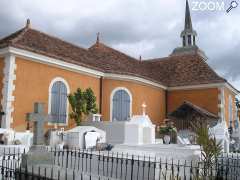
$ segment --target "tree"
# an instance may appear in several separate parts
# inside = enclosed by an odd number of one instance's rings
[[[97,113],[98,111],[96,107],[96,98],[91,88],[89,88],[84,91],[82,91],[79,87],[73,94],[69,94],[68,96],[68,100],[71,107],[72,111],[73,112],[69,113],[70,118],[75,120],[77,126],[80,126],[80,124],[84,116],[84,115],[88,115],[91,113]]]
[[[238,98],[236,98],[236,105],[239,110],[240,108],[240,102]]]
[[[207,123],[196,123],[196,124],[192,126],[195,126],[197,139],[196,138],[197,144],[199,144],[201,147],[202,153],[205,168],[204,169],[204,173],[205,175],[209,173],[208,168],[211,169],[211,168],[214,164],[214,160],[217,160],[214,158],[216,158],[221,154],[222,150],[221,142],[217,142],[215,136],[214,137],[211,133],[210,135],[209,129]]]
[[[92,89],[91,88],[87,88],[85,92],[84,93],[85,98],[86,102],[86,114],[89,115],[91,113],[95,114],[95,113],[99,112],[98,111],[96,103],[96,98]]]

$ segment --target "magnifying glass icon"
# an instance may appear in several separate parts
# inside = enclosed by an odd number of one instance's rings
[[[232,1],[230,4],[230,6],[226,11],[228,14],[234,7],[235,9],[238,5],[239,4],[235,1]]]

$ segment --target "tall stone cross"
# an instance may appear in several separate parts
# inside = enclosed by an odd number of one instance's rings
[[[33,140],[33,145],[44,145],[44,124],[49,118],[49,116],[44,114],[44,103],[34,103],[34,112],[32,113],[27,113],[26,118],[27,121],[31,121],[34,122]]]

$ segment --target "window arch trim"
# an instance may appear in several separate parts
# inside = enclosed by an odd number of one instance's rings
[[[52,92],[52,88],[54,84],[55,83],[59,81],[63,83],[66,86],[67,92],[68,95],[70,92],[70,88],[67,82],[64,78],[60,77],[57,77],[53,79],[52,80],[50,83],[48,93],[48,114],[51,114],[51,106]],[[56,123],[48,122],[48,125],[52,125],[57,124],[59,126],[67,126],[68,124],[69,110],[68,112],[69,108],[69,103],[67,99],[66,112],[66,118],[65,122],[67,123]]]
[[[132,95],[131,93],[127,88],[123,87],[118,87],[114,89],[113,89],[111,93],[110,100],[110,121],[113,122],[112,116],[113,114],[112,110],[113,112],[113,98],[116,92],[120,90],[124,90],[129,96],[130,100],[130,117],[132,117]]]

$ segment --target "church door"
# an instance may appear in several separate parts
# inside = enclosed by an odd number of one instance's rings
[[[115,92],[113,96],[112,103],[113,107],[112,108],[112,120],[115,121],[125,121],[129,119],[130,117],[130,104],[131,102],[129,94],[124,90],[119,90]]]

